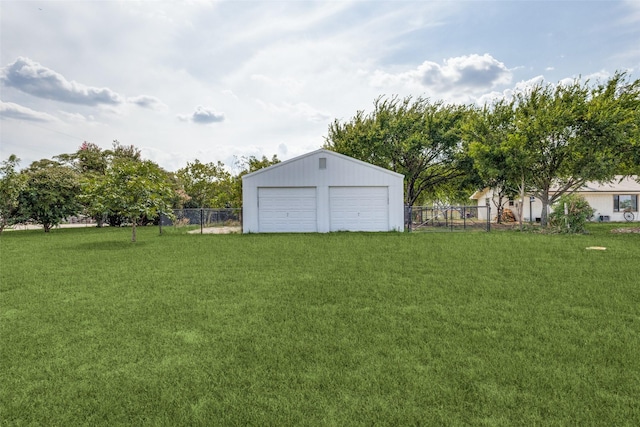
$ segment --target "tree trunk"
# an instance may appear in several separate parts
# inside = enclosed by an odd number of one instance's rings
[[[502,192],[498,192],[498,199],[497,203],[493,202],[496,207],[497,211],[497,218],[496,223],[501,225],[502,221],[502,214],[503,196]]]
[[[540,225],[541,223],[541,227],[546,227],[548,224],[548,213],[549,199],[549,195],[548,191],[545,191],[540,194],[540,199],[542,203],[541,220]]]
[[[132,223],[132,242],[136,242],[136,222],[135,219]]]
[[[43,223],[44,232],[47,233],[49,233],[51,229],[52,225],[48,223]]]
[[[522,232],[523,229],[523,207],[525,196],[525,189],[524,179],[520,186],[520,193],[518,207],[519,227]]]

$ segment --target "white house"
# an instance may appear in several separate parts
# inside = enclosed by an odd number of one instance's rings
[[[327,150],[321,149],[243,176],[243,233],[274,232],[318,232],[345,231],[404,231],[403,184],[403,175]]]
[[[595,219],[601,221],[626,221],[630,219],[636,222],[640,221],[638,206],[640,195],[640,183],[635,180],[636,177],[626,178],[619,176],[610,182],[605,184],[594,182],[588,182],[575,192],[584,197],[592,208],[596,211],[594,215]],[[524,200],[505,200],[504,207],[512,210],[517,220],[518,206],[522,204],[523,221],[539,222],[542,209],[542,202],[531,195],[527,195]],[[486,188],[473,194],[470,198],[477,200],[479,205],[490,203],[493,218],[495,217],[497,208],[492,199],[497,203],[497,198],[494,194],[492,189]],[[485,216],[479,219],[486,219],[486,212],[479,209],[479,216]],[[628,213],[632,213],[633,219]]]

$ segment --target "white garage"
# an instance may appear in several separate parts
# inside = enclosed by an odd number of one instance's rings
[[[321,149],[243,176],[243,233],[275,232],[381,231],[404,230],[403,186],[403,175],[330,151]]]

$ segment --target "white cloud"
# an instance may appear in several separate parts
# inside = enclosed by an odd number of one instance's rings
[[[255,74],[251,76],[251,80],[264,84],[266,86],[275,88],[283,91],[290,94],[296,93],[304,88],[304,82],[298,79],[295,79],[290,77],[272,78],[268,76],[260,74]]]
[[[216,112],[209,108],[206,108],[202,106],[197,106],[196,109],[192,115],[178,115],[178,119],[182,121],[190,121],[194,123],[201,124],[207,124],[223,122],[225,119],[225,114]]]
[[[66,121],[73,122],[81,123],[88,122],[95,120],[96,119],[92,116],[85,116],[79,113],[73,113],[61,110],[57,111]]]
[[[237,100],[239,100],[239,98],[232,90],[226,89],[227,90],[223,90],[220,92],[224,95],[229,96],[234,99]]]
[[[165,104],[157,98],[152,96],[144,95],[139,95],[141,96],[127,98],[127,101],[136,105],[140,107],[155,110],[164,110],[168,108],[166,104]]]
[[[37,97],[69,103],[93,106],[102,104],[115,105],[122,103],[123,99],[119,94],[107,88],[92,87],[73,81],[69,81],[62,75],[28,58],[20,57],[1,70],[0,79],[5,85]]]
[[[401,86],[407,86],[417,88],[427,88],[436,93],[445,93],[453,91],[473,91],[490,89],[500,85],[510,84],[512,77],[512,72],[504,64],[488,54],[481,55],[473,54],[464,56],[445,59],[442,65],[429,61],[425,61],[415,69],[397,73],[389,73],[384,71],[376,70],[371,77],[370,82],[374,87]]]
[[[640,3],[636,0],[624,0],[624,4],[628,7],[628,12],[625,17],[625,21],[629,23],[640,23]]]
[[[261,100],[257,100],[257,103],[266,111],[277,114],[282,114],[312,122],[326,122],[331,119],[332,116],[328,113],[315,109],[308,104],[303,102],[295,103],[283,102],[277,105],[273,103],[266,102]]]
[[[33,110],[15,103],[0,101],[0,117],[19,120],[39,122],[55,122],[59,120],[52,115],[42,112]]]

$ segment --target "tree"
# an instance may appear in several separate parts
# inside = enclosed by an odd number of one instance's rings
[[[173,186],[166,172],[153,162],[149,161],[136,160],[132,158],[124,157],[113,159],[104,176],[90,176],[84,181],[82,199],[96,212],[102,212],[123,217],[129,220],[132,225],[132,242],[136,242],[136,227],[142,218],[155,218],[161,213],[167,213],[174,197]]]
[[[138,148],[133,145],[122,145],[118,140],[114,140],[112,146],[112,150],[106,150],[106,155],[110,158],[122,158],[137,161],[141,161],[141,152]]]
[[[502,210],[510,195],[514,192],[513,177],[508,162],[509,153],[505,143],[513,132],[513,105],[505,100],[501,100],[490,106],[486,106],[481,109],[474,110],[469,116],[463,127],[464,136],[469,154],[473,160],[474,168],[478,174],[480,187],[490,187],[498,197],[492,200],[497,211],[497,222],[502,223]]]
[[[61,154],[54,157],[58,160],[74,168],[79,174],[104,174],[107,168],[109,151],[103,151],[98,145],[84,141],[80,146],[76,152],[71,154]]]
[[[281,162],[275,153],[270,159],[264,155],[260,158],[253,156],[243,156],[239,158],[235,158],[234,167],[237,172],[233,177],[229,188],[230,196],[229,206],[238,208],[242,207],[242,177],[245,175],[270,166],[277,164]]]
[[[615,168],[618,174],[629,175],[636,175],[640,181],[640,78],[632,81],[626,73],[617,72],[612,78],[605,83],[597,86],[592,92],[592,98],[589,104],[589,121],[596,124],[592,130],[594,138],[600,137],[601,149],[613,151],[617,156]]]
[[[549,85],[540,83],[528,92],[518,94],[516,98],[515,117],[517,140],[524,142],[519,146],[527,160],[528,172],[527,179],[533,194],[542,201],[541,225],[546,226],[549,207],[564,194],[571,193],[588,181],[610,181],[624,166],[626,156],[637,156],[637,148],[632,145],[633,138],[637,138],[638,126],[637,110],[640,106],[640,81],[629,82],[626,75],[618,73],[605,84],[592,87],[577,80],[570,84]]]
[[[0,167],[0,234],[6,226],[11,225],[16,221],[18,217],[19,196],[24,187],[25,176],[19,173],[16,169],[20,161],[13,153],[8,159],[3,161]]]
[[[260,159],[255,156],[243,156],[236,160],[235,167],[243,170],[238,175],[243,175],[249,173],[280,163],[280,161],[275,153],[270,159],[264,155]]]
[[[368,115],[359,110],[350,121],[343,123],[336,119],[329,127],[328,135],[325,139],[325,148],[398,172],[405,176],[405,203],[412,206],[425,193],[434,194],[449,184],[467,176],[469,170],[461,140],[460,126],[466,114],[466,108],[461,106],[446,105],[441,102],[432,103],[429,99],[408,97],[403,99],[379,97],[374,103],[374,111]]]
[[[24,187],[20,193],[18,198],[20,220],[24,221],[30,219],[42,224],[45,232],[49,232],[52,227],[59,224],[63,219],[77,214],[81,208],[77,196],[80,190],[79,178],[77,173],[71,168],[53,160],[44,159],[32,163],[29,168],[22,172],[25,182]]]
[[[231,197],[232,176],[225,168],[223,162],[211,163],[202,163],[197,159],[192,163],[187,163],[186,167],[178,170],[176,175],[190,199],[186,206],[196,208],[221,208],[226,207],[230,203]]]
[[[490,187],[498,197],[493,202],[497,209],[497,223],[501,222],[504,205],[511,196],[519,195],[519,200],[524,200],[527,189],[527,183],[531,159],[524,150],[524,140],[517,132],[515,118],[515,101],[502,99],[471,114],[464,127],[465,140],[468,146],[469,154],[473,160],[474,169],[478,172],[480,187]],[[522,203],[518,203],[518,217],[522,227]]]

